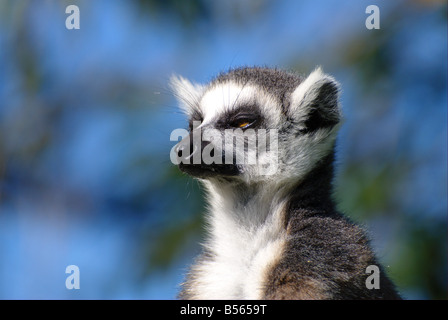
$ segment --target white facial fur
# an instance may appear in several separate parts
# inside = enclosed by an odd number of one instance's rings
[[[218,119],[220,115],[227,111],[238,108],[241,105],[247,104],[252,105],[258,105],[273,127],[278,126],[280,119],[280,107],[274,98],[267,93],[260,90],[257,86],[248,84],[244,85],[235,83],[227,83],[214,86],[205,92],[200,102],[200,108],[204,115],[203,126],[207,125]]]
[[[278,172],[270,176],[260,176],[256,167],[246,166],[239,178],[247,183],[245,187],[236,186],[213,179],[203,181],[207,191],[207,200],[209,208],[207,218],[208,236],[203,246],[213,254],[213,258],[198,263],[192,268],[195,274],[194,285],[190,289],[191,297],[199,299],[257,299],[262,298],[264,279],[269,268],[279,260],[284,249],[287,237],[284,229],[283,218],[289,187],[299,182],[318,162],[330,152],[333,146],[338,126],[318,129],[312,133],[300,133],[300,129],[304,129],[308,115],[316,105],[312,102],[317,96],[322,84],[329,82],[337,84],[331,77],[316,69],[292,91],[289,97],[290,105],[285,115],[278,98],[252,83],[244,85],[230,81],[208,86],[193,84],[182,78],[173,78],[172,85],[177,97],[181,100],[181,108],[188,116],[200,110],[204,118],[201,127],[212,127],[223,112],[244,104],[256,105],[265,119],[266,129],[279,129],[278,144]],[[334,112],[340,113],[336,104]]]
[[[194,84],[181,77],[172,77],[171,85],[181,102],[181,107],[187,115],[191,115],[196,108],[203,116],[203,121],[200,127],[213,128],[214,124],[224,112],[243,105],[257,105],[265,120],[266,129],[277,129],[280,133],[278,137],[278,164],[276,174],[272,175],[260,176],[260,168],[254,165],[247,165],[242,168],[240,178],[249,183],[261,181],[265,182],[274,181],[283,183],[288,181],[295,182],[305,176],[315,165],[321,159],[330,151],[333,146],[339,126],[318,129],[312,134],[296,134],[297,131],[305,127],[305,121],[314,107],[312,102],[317,96],[322,85],[329,82],[338,87],[336,81],[330,76],[323,73],[321,68],[317,68],[303,81],[296,87],[290,95],[290,106],[288,112],[294,123],[293,127],[287,128],[288,124],[286,117],[283,113],[278,97],[274,97],[268,92],[253,83],[242,84],[230,81],[206,86]],[[339,106],[335,106],[330,112],[335,112],[340,119]]]
[[[193,83],[186,79],[180,76],[175,76],[173,75],[170,79],[170,86],[175,96],[178,100],[180,108],[187,116],[191,116],[191,115],[195,108],[197,108],[205,87],[199,84]]]

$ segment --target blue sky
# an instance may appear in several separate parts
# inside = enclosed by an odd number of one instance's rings
[[[54,134],[52,145],[31,164],[15,162],[10,165],[17,170],[30,166],[43,189],[37,193],[19,180],[3,187],[12,192],[8,200],[0,203],[0,298],[84,299],[173,299],[190,255],[183,256],[167,270],[154,273],[143,281],[135,275],[140,272],[137,237],[143,226],[150,227],[168,218],[164,216],[164,203],[175,202],[169,195],[155,193],[160,200],[148,215],[126,218],[126,210],[110,213],[105,199],[112,194],[130,195],[145,181],[163,179],[172,143],[168,140],[171,130],[186,125],[182,115],[176,111],[176,103],[167,90],[167,81],[171,74],[178,73],[198,82],[205,82],[218,72],[239,65],[268,65],[289,68],[298,63],[307,74],[317,65],[322,65],[343,84],[342,98],[347,117],[341,136],[358,142],[340,146],[342,157],[368,158],[369,153],[384,153],[389,160],[399,153],[404,141],[413,141],[404,154],[420,162],[422,153],[427,155],[427,160],[404,183],[399,196],[404,208],[420,207],[437,218],[446,210],[446,94],[433,87],[435,73],[446,67],[446,26],[433,21],[438,12],[426,11],[414,18],[404,19],[397,25],[381,24],[385,34],[391,27],[396,38],[389,49],[397,62],[388,82],[375,85],[386,90],[398,90],[391,103],[396,107],[381,118],[372,98],[371,108],[359,108],[365,97],[354,68],[341,67],[347,46],[355,39],[372,36],[364,25],[367,1],[278,1],[252,15],[245,15],[245,5],[241,5],[242,19],[236,24],[232,18],[234,14],[224,2],[213,6],[213,24],[199,23],[190,31],[170,16],[142,15],[132,1],[77,1],[81,11],[81,30],[65,29],[65,8],[62,2],[38,2],[22,7],[26,2],[15,2],[9,16],[0,16],[0,128],[9,134],[4,139],[6,153],[13,155],[20,154],[20,145],[49,130]],[[17,37],[21,28],[28,35],[43,83],[33,95],[28,95],[14,63]],[[70,264],[79,265],[81,272],[81,291],[68,291],[65,287],[65,267]],[[128,160],[134,156],[153,158],[151,167],[145,172],[127,171]],[[56,127],[45,126],[46,116],[55,110],[49,102],[62,101],[67,105]],[[387,16],[394,7],[387,1],[378,1],[382,16]],[[363,120],[365,136],[360,137],[355,121]],[[72,198],[73,189],[81,201],[69,205]],[[137,94],[132,97],[126,91],[127,85]],[[426,187],[432,180],[439,188]],[[441,82],[446,84],[446,71]],[[131,109],[121,105],[132,103]]]

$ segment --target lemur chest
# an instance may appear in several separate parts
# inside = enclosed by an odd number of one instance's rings
[[[284,232],[277,227],[271,219],[258,228],[248,229],[226,221],[220,221],[219,225],[215,224],[211,239],[207,245],[213,254],[213,258],[202,262],[197,267],[198,272],[195,283],[198,297],[202,299],[262,299],[264,291],[264,284],[270,269],[281,257],[286,237]]]

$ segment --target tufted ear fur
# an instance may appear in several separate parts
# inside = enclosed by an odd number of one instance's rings
[[[179,102],[181,110],[188,116],[191,116],[194,112],[198,110],[199,106],[199,102],[204,90],[204,86],[199,84],[193,83],[186,79],[182,77],[177,75],[173,75],[170,79],[170,88],[172,89],[175,96]]]
[[[308,77],[295,88],[290,97],[290,116],[297,121],[302,123],[306,132],[312,132],[320,128],[326,128],[335,126],[341,119],[341,113],[339,105],[339,84],[330,76],[323,73],[320,67],[312,72]]]

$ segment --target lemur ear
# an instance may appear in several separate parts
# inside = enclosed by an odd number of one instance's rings
[[[319,66],[302,82],[296,87],[291,96],[290,105],[291,117],[297,121],[302,122],[307,132],[313,131],[320,128],[327,127],[331,127],[337,124],[341,118],[341,113],[339,105],[339,84],[330,76],[323,73]]]
[[[173,93],[179,102],[181,110],[189,116],[199,109],[199,102],[201,97],[203,93],[204,86],[199,84],[193,83],[183,77],[176,75],[171,76],[169,84],[171,89],[173,90]]]

